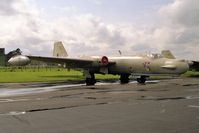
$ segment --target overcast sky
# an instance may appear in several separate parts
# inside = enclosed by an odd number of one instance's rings
[[[91,55],[118,55],[118,50],[121,50],[124,55],[133,55],[137,53],[148,52],[159,52],[164,49],[170,49],[178,58],[187,59],[199,60],[199,0],[0,0],[0,47],[5,47],[7,52],[14,49],[19,48],[26,54],[52,56],[53,41],[63,41],[63,42],[70,56]]]

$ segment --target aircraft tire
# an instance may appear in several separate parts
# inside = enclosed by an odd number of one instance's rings
[[[121,84],[125,84],[129,83],[129,75],[127,74],[122,74],[120,77],[120,82]]]
[[[94,73],[92,73],[91,76],[91,78],[86,78],[86,82],[85,80],[87,86],[95,85],[96,81]]]
[[[141,78],[137,78],[137,82],[141,84],[144,84],[146,81],[146,77],[144,76],[139,77]]]

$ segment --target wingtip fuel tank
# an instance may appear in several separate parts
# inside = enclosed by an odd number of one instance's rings
[[[22,55],[18,55],[11,57],[8,61],[8,65],[15,66],[24,66],[30,63],[30,59],[26,56]]]

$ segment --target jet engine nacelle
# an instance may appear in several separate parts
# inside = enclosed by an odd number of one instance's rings
[[[109,63],[108,57],[106,56],[102,56],[101,61],[101,65],[103,66],[107,66]]]
[[[12,66],[22,66],[26,65],[30,63],[30,59],[26,56],[21,55],[17,55],[13,57],[12,57],[8,60],[8,64]]]

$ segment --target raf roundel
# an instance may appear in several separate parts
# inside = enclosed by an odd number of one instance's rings
[[[108,65],[109,61],[108,62],[108,57],[104,56],[101,58],[101,61],[102,65]]]

